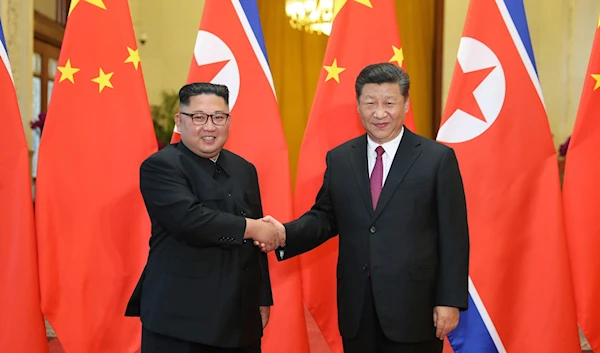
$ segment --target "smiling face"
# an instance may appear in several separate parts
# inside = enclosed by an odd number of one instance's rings
[[[361,95],[358,100],[358,112],[363,126],[373,141],[379,144],[382,144],[392,140],[400,134],[409,105],[409,99],[401,94],[400,87],[397,83],[384,83],[380,84],[370,83],[363,86]]]
[[[378,63],[366,66],[359,74],[356,80],[355,88],[358,112],[363,126],[373,141],[379,144],[383,144],[396,138],[402,130],[406,115],[409,109],[409,95],[410,79],[403,69],[391,63]]]
[[[208,93],[196,95],[189,97],[189,104],[180,104],[180,112],[175,115],[175,122],[181,135],[181,140],[186,147],[199,156],[206,158],[214,158],[219,154],[227,140],[230,126],[229,111],[228,105],[224,98],[215,94]]]

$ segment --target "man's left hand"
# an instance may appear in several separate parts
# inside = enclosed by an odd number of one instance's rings
[[[437,306],[434,308],[433,317],[434,325],[436,328],[436,337],[443,341],[445,336],[457,327],[459,320],[459,312],[458,308],[442,306]]]
[[[270,314],[270,307],[268,306],[260,306],[260,312],[262,323],[263,330],[266,327],[269,320]]]

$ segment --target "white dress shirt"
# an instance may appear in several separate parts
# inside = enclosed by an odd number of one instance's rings
[[[385,182],[401,140],[404,132],[404,127],[403,126],[400,134],[392,140],[381,145],[376,143],[367,135],[367,154],[369,175],[369,179],[374,168],[376,161],[377,154],[376,149],[378,146],[382,146],[385,151],[382,156],[383,168],[383,178],[382,185],[385,185]]]
[[[382,155],[383,169],[383,185],[385,185],[385,181],[390,169],[404,132],[404,127],[402,127],[400,134],[392,140],[381,145],[384,149],[384,154]],[[376,149],[380,145],[376,143],[367,135],[367,153],[369,173],[369,179],[374,168],[376,161],[377,154]],[[284,257],[285,250],[280,248],[279,252],[281,257]]]

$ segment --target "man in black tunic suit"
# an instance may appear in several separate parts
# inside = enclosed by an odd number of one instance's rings
[[[140,171],[140,187],[152,225],[152,233],[147,264],[127,307],[126,316],[140,316],[142,323],[142,353],[232,352],[247,353],[260,353],[261,336],[268,320],[270,307],[273,303],[266,255],[253,245],[253,240],[280,245],[274,225],[256,220],[263,217],[257,173],[253,165],[239,156],[223,148],[228,136],[231,119],[228,104],[229,93],[226,86],[204,83],[193,83],[182,87],[179,93],[180,109],[174,118],[181,135],[181,142],[169,145],[143,162]]]

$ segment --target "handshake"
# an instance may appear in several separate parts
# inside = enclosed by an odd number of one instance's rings
[[[252,239],[255,246],[260,247],[261,251],[268,252],[276,249],[285,245],[286,239],[286,233],[283,224],[278,221],[271,216],[267,216],[259,220],[251,219],[246,219],[246,230],[244,235],[244,239]]]

